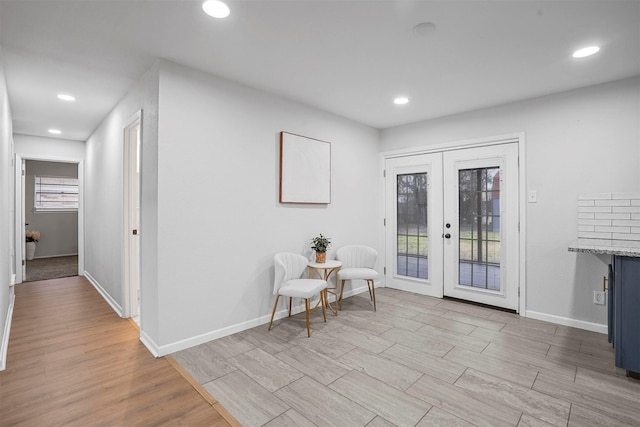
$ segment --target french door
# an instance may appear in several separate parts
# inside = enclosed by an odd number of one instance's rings
[[[444,295],[515,310],[518,310],[519,258],[518,227],[519,218],[518,207],[518,145],[514,143],[445,152],[443,157],[444,177],[444,272]]]
[[[417,293],[438,297],[443,297],[443,254],[442,249],[443,239],[441,235],[443,186],[442,175],[442,153],[437,153],[390,159],[386,160],[386,192],[387,196],[386,213],[387,248],[386,253],[386,286]]]
[[[518,310],[519,264],[518,221],[518,145],[512,143],[396,158],[386,160],[386,286],[438,297],[449,296],[515,310]]]

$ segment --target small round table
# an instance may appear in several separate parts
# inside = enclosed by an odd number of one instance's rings
[[[316,274],[322,279],[329,283],[329,278],[332,273],[340,269],[342,262],[337,260],[328,260],[324,263],[310,262],[308,264],[309,278],[313,278],[314,274]],[[338,285],[336,276],[335,287],[328,287],[325,291],[325,304],[336,316],[338,315],[337,304],[337,291]],[[327,293],[333,294],[335,299],[335,308],[330,305]]]

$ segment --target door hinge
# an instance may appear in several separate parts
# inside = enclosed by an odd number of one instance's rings
[[[520,288],[518,288],[518,297],[520,297]]]
[[[383,274],[386,275],[386,267],[387,266],[383,267]]]
[[[26,170],[22,169],[22,176],[25,176],[25,171]]]
[[[22,260],[22,265],[23,267],[26,263],[25,260]]]
[[[386,170],[383,170],[383,177],[387,178],[386,177]]]
[[[383,225],[386,226],[386,218],[384,218],[383,221]]]

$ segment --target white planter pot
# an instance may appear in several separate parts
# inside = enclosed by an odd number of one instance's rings
[[[26,260],[32,260],[34,257],[36,249],[36,242],[26,242]]]

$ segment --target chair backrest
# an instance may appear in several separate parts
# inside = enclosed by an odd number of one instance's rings
[[[273,294],[277,294],[281,286],[288,280],[300,278],[308,264],[307,258],[299,254],[289,253],[279,253],[274,256],[275,273]]]
[[[339,248],[336,252],[336,259],[343,263],[342,268],[374,268],[377,260],[377,253],[373,248],[362,245],[349,245]]]

